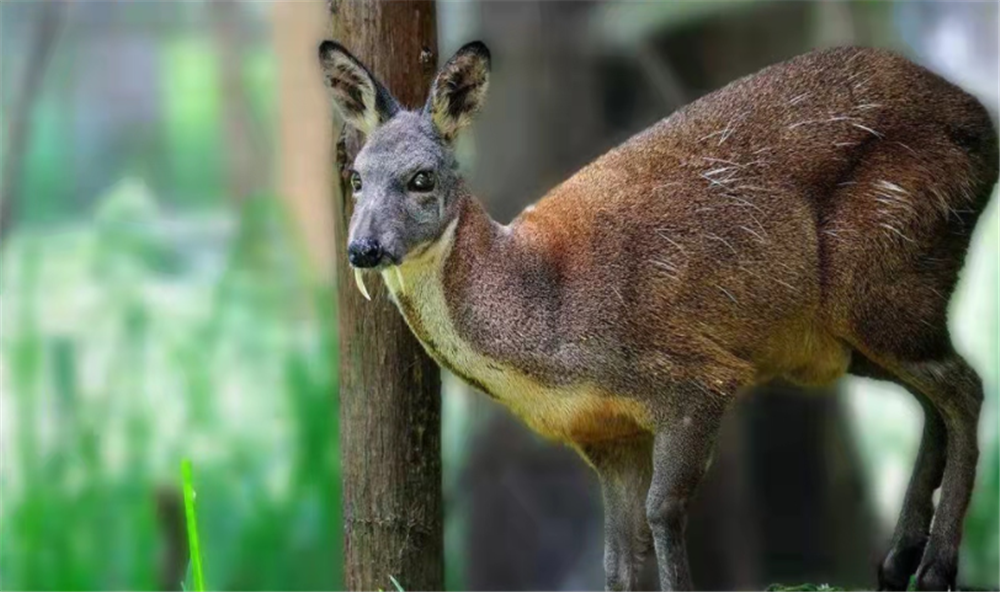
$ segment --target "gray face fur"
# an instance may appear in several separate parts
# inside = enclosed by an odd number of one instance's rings
[[[385,254],[385,264],[399,264],[405,256],[416,248],[438,238],[454,215],[457,192],[460,182],[453,150],[444,142],[427,113],[401,112],[373,132],[356,158],[353,167],[361,181],[361,190],[354,193],[355,207],[349,230],[349,241],[373,240],[380,244]],[[417,173],[430,174],[434,181],[433,189],[428,191],[415,190],[410,186]]]
[[[400,264],[406,256],[439,237],[457,212],[456,204],[462,187],[452,146],[457,133],[469,123],[484,101],[488,83],[490,57],[488,49],[480,41],[466,44],[445,64],[435,78],[426,105],[419,111],[405,111],[363,64],[338,44],[326,40],[319,48],[320,63],[334,103],[347,123],[366,135],[366,142],[354,161],[353,175],[355,207],[349,230],[348,244],[377,244],[382,252],[378,267]],[[413,181],[421,173],[425,186]],[[429,176],[433,186],[428,189],[426,181]]]

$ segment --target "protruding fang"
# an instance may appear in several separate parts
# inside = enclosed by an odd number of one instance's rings
[[[371,301],[371,297],[364,283],[363,276],[363,272],[359,269],[355,268],[354,271],[355,280],[358,288],[361,293],[367,300]]]
[[[405,283],[401,272],[399,266],[392,266],[395,272],[396,278],[399,284],[399,289],[401,293],[405,293],[406,291]]]

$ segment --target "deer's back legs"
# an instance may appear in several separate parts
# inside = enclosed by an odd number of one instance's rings
[[[946,590],[955,588],[963,521],[972,494],[978,457],[977,428],[983,393],[981,380],[964,359],[948,347],[941,356],[919,361],[902,361],[884,357],[877,362],[896,377],[895,381],[915,393],[925,409],[925,428],[917,463],[906,496],[891,550],[880,568],[880,586],[889,589],[905,589],[910,575],[916,568],[917,588],[923,590]],[[937,511],[933,510],[931,498],[939,480],[942,489]]]
[[[921,590],[935,590],[954,589],[957,575],[959,546],[961,541],[963,523],[973,489],[978,455],[977,428],[983,393],[981,380],[972,368],[956,353],[939,360],[903,364],[900,372],[907,381],[923,393],[940,412],[947,431],[946,459],[940,501],[936,510],[927,545],[917,571],[917,587]]]
[[[916,572],[925,549],[934,512],[933,493],[940,486],[946,462],[947,431],[940,412],[920,391],[909,385],[895,375],[856,352],[848,372],[857,376],[894,382],[907,389],[920,402],[924,415],[923,435],[897,523],[888,551],[878,569],[879,590],[906,590],[911,576]]]

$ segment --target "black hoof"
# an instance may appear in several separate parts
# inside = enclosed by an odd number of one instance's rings
[[[906,575],[904,576],[897,572],[892,572],[883,565],[880,565],[878,572],[878,591],[885,591],[901,592],[907,590],[910,576]]]
[[[916,589],[922,591],[944,591],[957,589],[955,585],[957,573],[957,566],[954,561],[948,562],[937,561],[921,565],[917,572],[916,581]]]
[[[878,570],[878,578],[879,590],[890,591],[905,591],[908,587],[910,578],[917,569],[924,549],[923,542],[906,545],[900,545],[890,550]]]

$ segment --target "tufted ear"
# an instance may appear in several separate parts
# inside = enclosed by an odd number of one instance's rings
[[[470,123],[474,115],[484,103],[488,87],[491,57],[488,48],[482,42],[476,41],[465,45],[444,65],[437,75],[431,89],[425,110],[430,115],[437,130],[446,141],[453,141],[458,132]]]
[[[362,63],[338,43],[328,40],[322,42],[319,47],[319,59],[325,82],[331,93],[334,103],[348,124],[367,135],[380,125],[391,118],[400,108],[399,104]]]

